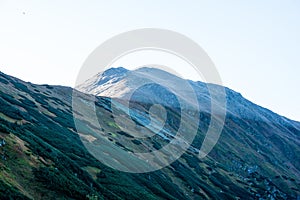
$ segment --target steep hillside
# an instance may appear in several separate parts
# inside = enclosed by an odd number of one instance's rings
[[[176,161],[169,166],[154,172],[138,174],[121,172],[108,167],[97,160],[86,149],[83,142],[94,142],[89,140],[94,135],[101,135],[100,139],[129,152],[133,148],[142,150],[146,148],[159,149],[168,143],[163,134],[140,141],[123,131],[116,125],[112,112],[112,108],[117,109],[113,100],[107,97],[96,97],[95,102],[97,114],[101,130],[83,119],[78,119],[77,123],[81,121],[81,130],[86,130],[78,134],[74,123],[72,109],[72,88],[58,86],[38,85],[24,82],[16,78],[0,73],[0,199],[136,199],[259,199],[296,199],[300,194],[300,137],[300,124],[284,118],[242,99],[243,110],[231,110],[227,115],[224,128],[218,143],[208,156],[203,159],[198,158],[196,149],[200,147],[211,118],[209,110],[201,111],[198,133],[190,149]],[[132,104],[132,112],[139,113],[135,122],[143,125],[143,119],[149,119],[149,102],[135,100]],[[180,113],[175,107],[167,107],[168,114],[166,128],[177,130],[177,119]],[[123,78],[113,71],[108,77],[108,82],[102,82],[101,85],[117,83]],[[241,99],[229,95],[228,104],[241,103]],[[245,111],[254,110],[255,118],[249,117]],[[81,94],[82,101],[90,96]],[[121,69],[119,74],[124,73]]]

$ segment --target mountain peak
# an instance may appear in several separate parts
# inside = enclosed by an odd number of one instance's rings
[[[147,103],[147,98],[150,103],[152,98],[153,98],[162,92],[160,87],[153,86],[157,83],[161,82],[165,83],[168,82],[168,85],[172,85],[177,91],[185,91],[186,89],[184,83],[188,83],[194,91],[198,100],[200,109],[209,113],[211,110],[211,95],[209,89],[219,90],[223,88],[223,86],[211,84],[207,84],[199,81],[195,82],[190,80],[183,79],[171,73],[158,68],[154,68],[147,66],[133,70],[129,70],[122,67],[112,68],[98,74],[94,77],[88,80],[77,89],[82,92],[92,94],[98,96],[104,96],[114,98],[121,98],[130,99],[133,93],[136,89],[140,88],[139,91],[143,94],[136,96],[140,98],[135,101],[141,101]],[[276,114],[269,110],[261,107],[247,100],[239,93],[225,87],[227,101],[226,106],[227,114],[236,116],[244,119],[261,120],[266,122],[273,121],[281,124],[285,124],[285,118]],[[187,102],[191,102],[187,95],[178,95]],[[164,96],[164,100],[169,103],[168,96]],[[141,88],[137,86],[146,84],[148,86]],[[147,84],[150,82],[154,83],[151,85]]]
[[[177,101],[165,88],[149,84],[137,89],[134,84],[141,81],[144,73],[135,75],[136,70],[132,71],[120,68],[114,68],[101,73],[89,80],[91,84],[86,86],[102,96],[112,96],[134,91],[133,99],[128,110],[114,99],[98,97],[92,99],[95,106],[90,106],[89,95],[72,96],[72,89],[55,86],[35,85],[4,74],[0,75],[0,167],[0,173],[6,176],[0,176],[0,199],[38,199],[42,196],[46,199],[58,199],[62,198],[81,199],[97,196],[101,199],[138,199],[141,195],[148,199],[157,199],[161,198],[174,199],[250,199],[261,198],[296,199],[299,194],[299,145],[300,123],[285,119],[248,101],[227,88],[227,114],[221,136],[216,146],[205,159],[199,159],[199,153],[213,116],[201,108],[199,125],[194,123],[193,113],[182,115],[182,110],[165,107],[167,115],[164,117],[158,110],[155,103],[161,101],[173,105],[172,100]],[[175,151],[179,150],[182,142],[174,143],[179,129],[188,136],[193,125],[198,131],[193,142],[184,154],[168,168],[143,175],[119,172],[116,167],[123,166],[137,168],[134,164],[135,153],[148,153],[160,151],[170,144],[177,145]],[[210,108],[210,96],[204,83],[188,81],[195,91],[202,107]],[[100,148],[97,155],[108,160],[112,158],[114,164],[108,167],[103,163],[97,162],[95,154],[91,154],[91,147]],[[126,126],[126,130],[133,130],[152,137],[140,138],[120,128],[122,124]],[[153,158],[155,162],[161,162],[168,158],[167,154]],[[90,113],[96,111],[97,121],[89,120]],[[147,100],[152,99],[154,103],[136,102],[135,99]],[[182,121],[190,128],[184,130],[178,126]],[[124,121],[116,121],[116,114],[123,117]],[[98,79],[104,80],[106,74],[106,82],[100,85]],[[153,77],[159,73],[145,74]],[[152,72],[160,69],[147,68]],[[223,87],[215,85],[208,85],[210,87]],[[74,96],[77,101],[73,104]],[[180,83],[174,87],[181,87]],[[31,181],[35,184],[26,184]],[[162,125],[161,131],[157,131]]]
[[[105,76],[117,75],[118,73],[118,75],[123,74],[127,72],[128,72],[128,70],[122,67],[118,67],[116,68],[110,68],[104,71],[99,73],[100,74],[104,75]]]

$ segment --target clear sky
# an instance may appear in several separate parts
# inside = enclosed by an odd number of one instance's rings
[[[141,1],[137,0],[117,1],[77,1],[73,0],[67,1],[52,0],[47,1],[29,0],[24,1],[0,0],[0,71],[34,83],[45,83],[59,85],[74,86],[78,71],[86,58],[96,47],[109,38],[120,33],[140,28],[161,28],[175,31],[184,34],[199,44],[209,55],[218,69],[224,85],[241,93],[245,97],[254,102],[275,112],[300,122],[300,96],[299,92],[300,80],[299,76],[300,72],[300,1],[293,0],[279,1],[201,1],[197,0],[191,1]]]

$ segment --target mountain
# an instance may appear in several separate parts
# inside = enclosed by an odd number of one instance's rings
[[[182,79],[174,75],[160,69],[147,67],[140,68],[132,71],[126,69],[122,67],[117,68],[111,68],[103,72],[97,74],[75,88],[80,91],[98,96],[102,96],[116,98],[130,99],[141,102],[148,103],[153,95],[154,94],[161,94],[163,88],[157,86],[161,81],[163,84],[166,79],[169,86],[173,85],[177,90],[182,91],[186,90],[186,82],[190,84],[192,88],[195,92],[200,106],[200,110],[210,112],[211,102],[211,95],[209,94],[209,90],[218,90],[220,86],[213,84],[208,84],[198,81],[196,82]],[[300,128],[299,123],[276,114],[269,110],[255,104],[246,99],[239,93],[225,87],[227,105],[226,103],[227,115],[233,115],[240,118],[247,119],[269,122],[275,122],[284,125],[289,125],[298,129]],[[170,106],[170,95],[165,95],[157,102],[165,105]],[[188,102],[192,101],[185,96],[179,96]],[[143,86],[136,92],[137,86]],[[132,97],[133,92],[139,93]]]
[[[226,116],[221,136],[216,145],[205,158],[200,159],[198,154],[211,120],[208,86],[200,82],[190,82],[200,104],[199,118],[201,119],[197,128],[197,134],[190,148],[176,161],[157,171],[136,174],[118,171],[99,162],[91,153],[86,145],[93,142],[96,136],[98,141],[108,143],[127,152],[137,149],[141,151],[146,149],[159,150],[175,137],[171,132],[178,129],[178,118],[181,114],[178,103],[181,100],[187,103],[192,101],[189,96],[175,96],[169,91],[156,84],[146,84],[146,86],[133,91],[135,86],[134,71],[129,71],[123,68],[116,68],[100,73],[80,86],[79,90],[90,94],[85,94],[68,87],[31,84],[0,72],[0,199],[162,199],[297,199],[300,194],[300,151],[299,147],[300,123],[278,115],[245,99],[238,93],[226,88]],[[159,120],[168,119],[160,132],[148,127],[149,134],[154,131],[154,137],[138,140],[118,126],[115,117],[115,113],[133,118],[137,125],[146,127],[151,121],[150,114],[158,115],[153,118]],[[74,92],[81,103],[85,105],[88,99],[93,99],[96,112],[101,129],[83,118],[86,110],[74,110]],[[139,72],[167,80],[179,81],[179,77],[156,69],[139,69]],[[155,112],[150,112],[152,103],[165,105],[167,117]],[[119,103],[130,99],[130,117]],[[184,122],[193,125],[191,116],[187,116]],[[211,85],[216,91],[221,86]],[[144,96],[149,94],[153,96],[150,100]],[[133,96],[125,96],[133,92]]]

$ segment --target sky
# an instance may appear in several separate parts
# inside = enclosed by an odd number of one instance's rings
[[[54,0],[37,1],[29,0],[24,1],[0,0],[0,71],[30,82],[40,84],[64,85],[73,87],[80,69],[85,60],[94,49],[108,39],[123,32],[141,28],[157,28],[166,29],[178,32],[188,37],[199,44],[207,53],[214,63],[218,70],[224,85],[240,93],[248,99],[279,114],[295,120],[300,121],[300,97],[299,93],[300,79],[300,61],[299,57],[300,47],[300,1],[293,0],[279,1],[232,1],[201,1],[197,0],[185,1],[163,1],[159,0],[147,1],[130,0],[92,1],[66,0],[62,1]],[[133,57],[124,61],[124,65],[133,65],[141,62],[142,58],[152,58],[146,55],[134,57],[140,61],[129,61]],[[195,80],[194,73],[189,70],[183,70],[183,77]],[[123,65],[122,60],[118,60],[117,65]],[[169,58],[175,63],[176,59]]]

